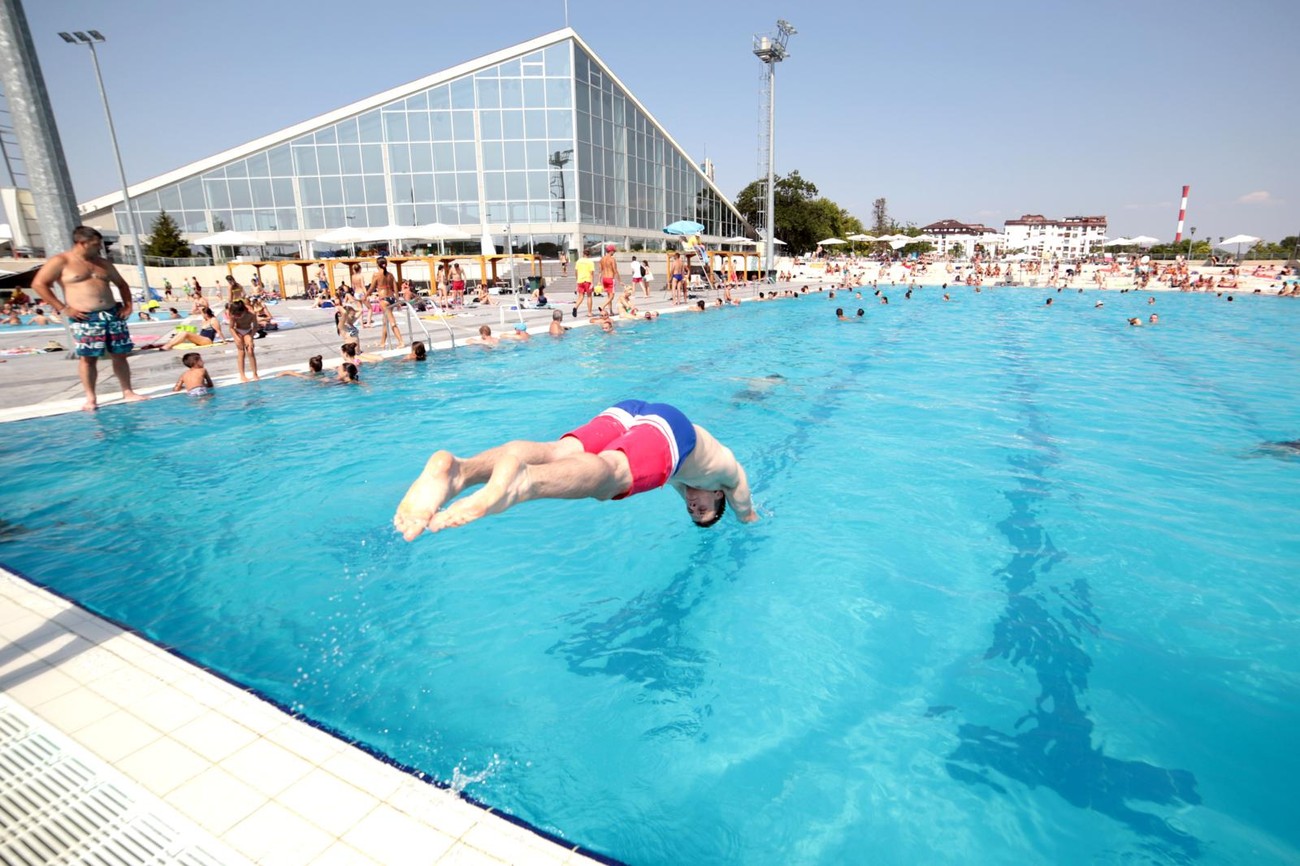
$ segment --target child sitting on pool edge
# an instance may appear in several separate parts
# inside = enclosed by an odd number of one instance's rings
[[[205,369],[201,355],[196,352],[188,352],[180,359],[187,369],[182,373],[172,392],[185,390],[189,396],[208,396],[214,387],[214,383]]]

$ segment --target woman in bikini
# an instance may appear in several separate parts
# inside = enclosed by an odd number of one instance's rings
[[[382,342],[379,348],[387,348],[390,328],[398,348],[403,346],[402,336],[397,324],[394,313],[398,299],[395,279],[387,270],[388,261],[384,255],[376,258],[377,272],[370,282],[370,288],[378,294],[381,306],[381,313],[383,329]]]
[[[160,350],[169,350],[185,344],[196,347],[210,346],[219,339],[223,339],[220,322],[209,308],[205,307],[201,312],[203,319],[203,327],[196,333],[188,328],[193,326],[180,326],[176,329],[165,343],[140,346],[141,350],[155,349]]]
[[[448,298],[448,282],[447,269],[445,263],[439,263],[436,270],[435,280],[437,301],[439,305],[446,305]]]
[[[362,318],[361,325],[369,327],[372,323],[372,311],[368,303],[368,288],[359,263],[353,263],[349,269],[349,277],[351,292],[361,306]],[[373,312],[380,312],[376,308]]]
[[[235,300],[226,309],[227,318],[238,353],[237,364],[241,381],[245,382],[249,381],[245,371],[245,358],[251,365],[253,380],[259,379],[255,350],[254,340],[259,327],[256,315],[250,311],[242,300]]]
[[[255,315],[258,325],[258,337],[265,337],[265,330],[273,330],[277,329],[273,322],[273,317],[269,309],[261,298],[249,298],[248,305],[249,309]]]

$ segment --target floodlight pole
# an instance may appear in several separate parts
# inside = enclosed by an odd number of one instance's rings
[[[504,227],[505,233],[506,252],[510,257],[510,281],[512,294],[518,295],[517,279],[513,249],[513,240],[512,236],[511,223],[507,220]]]
[[[764,275],[771,273],[775,282],[775,230],[774,217],[775,195],[774,183],[775,111],[775,66],[789,55],[786,48],[789,36],[797,32],[790,23],[782,19],[777,22],[778,34],[775,38],[764,36],[755,36],[753,52],[768,68],[768,156],[766,190],[766,224],[767,232],[764,271]]]
[[[122,189],[123,203],[129,225],[135,241],[134,248],[136,262],[139,272],[143,301],[148,301],[149,286],[143,252],[143,235],[129,195],[127,182],[114,125],[97,55],[96,44],[107,41],[98,31],[91,30],[87,32],[75,31],[75,39],[64,31],[59,34],[67,43],[87,45],[91,53],[95,74],[105,113],[109,132]]]
[[[1187,258],[1187,263],[1189,270],[1190,268],[1192,260],[1192,254],[1194,242],[1194,237],[1197,229],[1194,227],[1190,227],[1189,238],[1189,250]]]

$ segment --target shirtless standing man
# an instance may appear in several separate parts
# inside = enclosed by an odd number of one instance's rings
[[[409,542],[424,532],[456,527],[535,499],[619,499],[669,484],[684,498],[688,514],[699,527],[709,527],[721,519],[728,503],[742,523],[758,521],[744,469],[729,449],[671,405],[629,400],[608,408],[587,423],[552,442],[513,441],[468,458],[458,458],[443,449],[434,453],[397,508],[393,523]],[[467,488],[484,483],[483,489],[443,507]]]
[[[132,311],[132,299],[128,285],[112,262],[102,256],[102,235],[95,229],[79,225],[72,234],[73,248],[49,259],[33,279],[33,290],[58,313],[66,316],[77,344],[74,350],[79,360],[79,376],[86,395],[85,411],[97,409],[96,385],[98,360],[107,350],[127,403],[147,399],[132,389],[127,356],[134,348],[126,322]],[[56,282],[62,285],[67,303],[60,303],[51,286]],[[121,301],[113,292],[110,283],[119,290]]]
[[[391,327],[398,348],[403,346],[402,338],[395,319],[394,311],[397,301],[397,289],[394,276],[387,271],[387,258],[380,256],[376,262],[379,269],[371,281],[370,290],[378,294],[382,311],[383,327],[383,341],[380,348],[387,348],[389,331]]]
[[[614,244],[605,244],[604,253],[599,263],[600,277],[606,297],[605,303],[600,307],[612,315],[614,305],[615,289],[618,277],[617,268],[617,263],[614,257],[614,252],[616,248]]]
[[[672,256],[669,267],[669,276],[668,280],[673,304],[686,303],[687,299],[686,269],[684,261],[680,253],[675,251]]]

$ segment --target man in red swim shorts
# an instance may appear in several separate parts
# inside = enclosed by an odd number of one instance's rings
[[[576,318],[584,295],[586,296],[588,317],[593,316],[593,294],[592,281],[596,263],[585,253],[577,262],[575,266],[576,294],[572,315]]]
[[[426,530],[433,532],[462,525],[533,499],[619,499],[669,484],[684,498],[689,516],[699,526],[708,528],[720,520],[729,504],[741,523],[758,521],[744,469],[729,449],[671,405],[628,400],[606,409],[584,425],[551,442],[513,441],[468,458],[458,458],[443,449],[434,453],[397,508],[393,523],[409,542]],[[442,508],[465,489],[480,484],[483,488]]]
[[[604,249],[604,254],[600,261],[600,276],[606,299],[602,307],[606,312],[612,315],[615,292],[617,281],[617,264],[614,254],[616,248],[614,244],[607,244]]]

